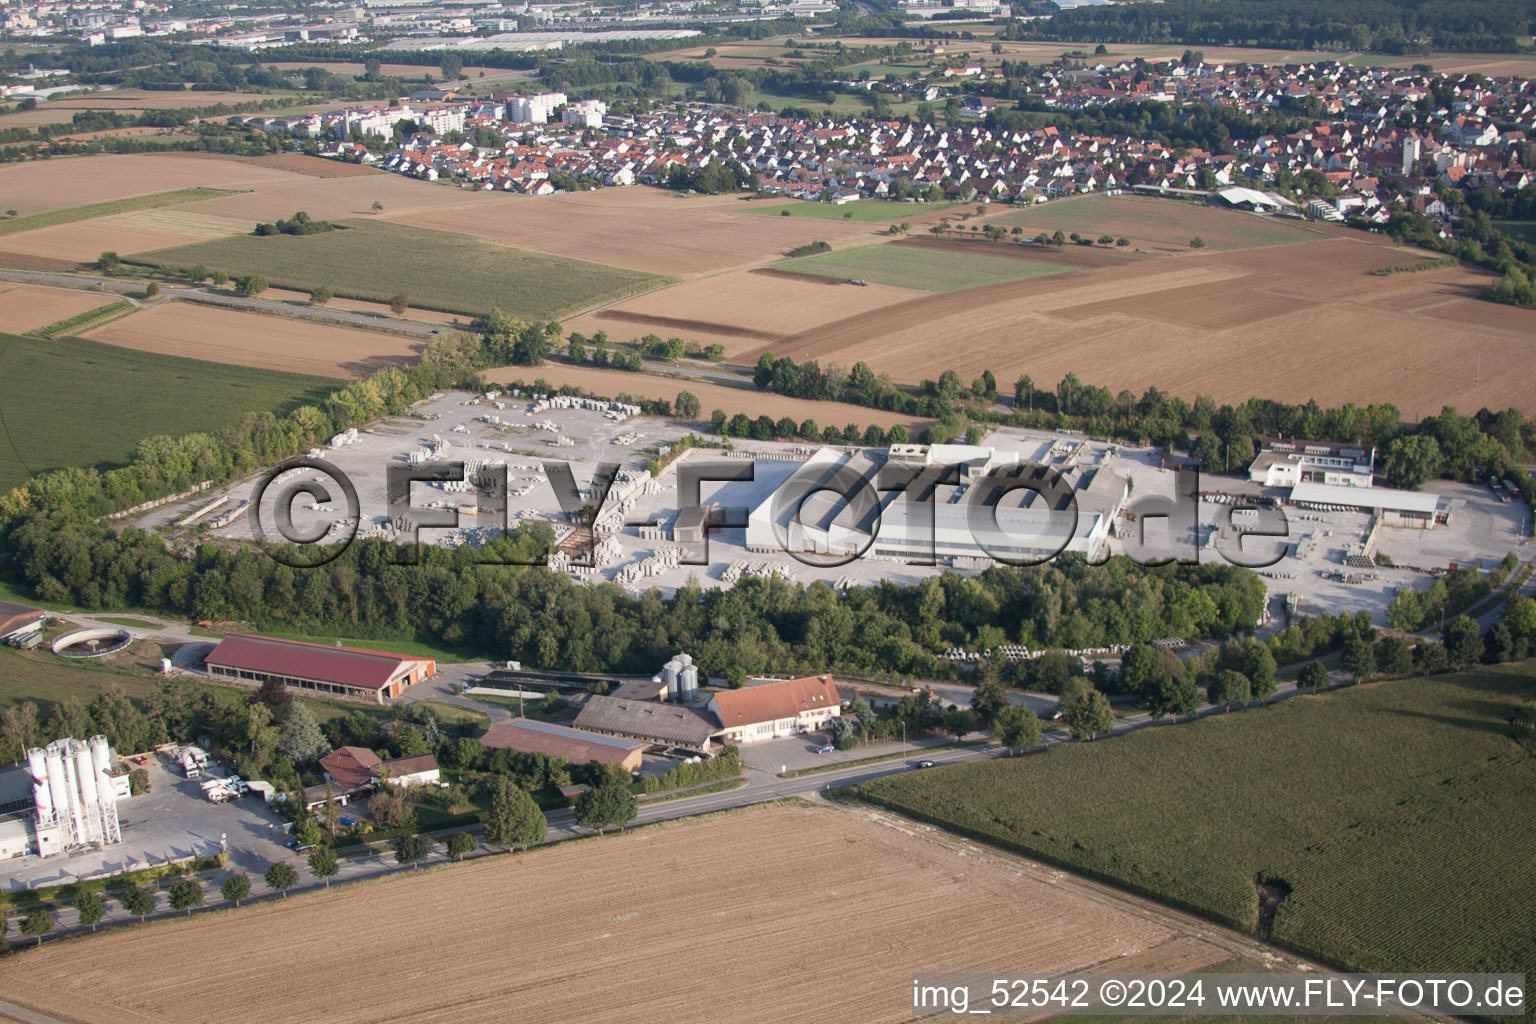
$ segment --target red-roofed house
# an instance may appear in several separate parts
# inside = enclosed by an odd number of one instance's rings
[[[723,738],[728,743],[745,743],[794,735],[824,729],[833,717],[840,717],[841,705],[837,689],[830,674],[760,684],[716,693],[709,699],[708,710],[716,715],[724,729]]]
[[[398,695],[408,686],[435,675],[435,661],[358,648],[324,645],[252,635],[230,634],[205,658],[210,677],[221,681],[259,685],[274,678],[293,689],[336,696],[363,698],[379,704]]]
[[[319,762],[329,781],[333,783],[338,791],[349,794],[373,784],[382,760],[368,748],[343,746],[322,757]]]

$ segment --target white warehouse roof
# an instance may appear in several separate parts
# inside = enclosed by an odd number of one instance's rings
[[[1294,503],[1310,503],[1433,514],[1440,499],[1436,494],[1375,487],[1358,487],[1312,483],[1298,483],[1291,490],[1290,501]]]

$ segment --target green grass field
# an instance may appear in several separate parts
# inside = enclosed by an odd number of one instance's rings
[[[879,780],[854,787],[853,794],[890,809],[1114,883],[1253,932],[1259,921],[1256,880],[1282,881],[1292,888],[1274,918],[1272,937],[1300,953],[1362,971],[1521,971],[1536,981],[1536,932],[1529,910],[1536,898],[1536,755],[1511,737],[1510,719],[1521,702],[1536,697],[1536,662],[1458,674],[1369,685],[1087,744],[1072,744],[1023,758],[988,761]]]
[[[877,244],[780,262],[774,266],[782,269],[831,277],[867,280],[874,283],[934,292],[942,292],[1069,271],[1070,267],[1012,258],[912,247]]]
[[[670,279],[632,270],[521,250],[466,235],[372,221],[345,221],[348,229],[303,236],[235,236],[141,254],[135,260],[173,268],[200,264],[236,275],[260,273],[273,285],[307,290],[324,283],[342,297],[384,301],[403,293],[415,306],[476,315],[498,307],[509,315],[541,321],[558,318],[662,284]]]
[[[1503,220],[1494,222],[1495,227],[1511,237],[1529,244],[1536,244],[1536,221]]]
[[[106,467],[128,463],[139,440],[151,436],[217,429],[236,422],[247,412],[268,410],[280,413],[301,404],[320,403],[338,384],[326,379],[142,352],[77,338],[45,340],[0,333],[0,491],[15,486],[39,472],[71,466]]]
[[[782,216],[786,210],[790,216],[823,220],[849,220],[872,223],[899,223],[904,219],[924,213],[947,209],[957,204],[949,203],[903,203],[885,200],[870,199],[856,201],[840,205],[807,201],[773,204],[754,204],[745,211],[762,215]]]
[[[1249,248],[1313,240],[1328,236],[1298,221],[1218,209],[1186,201],[1129,196],[1105,196],[1091,195],[1065,198],[987,218],[987,223],[1022,227],[1029,236],[1060,230],[1069,235],[1075,232],[1095,239],[1104,234],[1129,238],[1132,248],[1164,248],[1187,249],[1189,240],[1198,235],[1208,248],[1221,250]]]
[[[137,196],[106,202],[66,208],[28,216],[0,220],[0,236],[116,214],[188,203],[229,194],[229,190],[206,188],[189,188],[167,192]]]

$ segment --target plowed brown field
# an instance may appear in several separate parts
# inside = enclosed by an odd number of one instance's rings
[[[456,1024],[515,1021],[718,1022],[904,1021],[913,1018],[911,976],[917,971],[1062,971],[1125,958],[1136,967],[1192,970],[1228,960],[1228,951],[1192,937],[1181,923],[936,832],[825,807],[780,804],[363,884],[44,946],[0,961],[0,988],[6,999],[88,1024],[129,1021],[300,1022],[452,1021]]]
[[[424,343],[401,336],[186,302],[165,302],[84,334],[92,340],[150,352],[327,377],[361,378],[388,366],[407,366],[415,362]]]
[[[178,155],[124,154],[13,163],[0,167],[0,195],[5,196],[5,207],[16,208],[21,216],[129,197],[193,187],[236,189],[255,188],[283,181],[304,180],[286,172],[234,160],[210,160]],[[12,235],[6,239],[7,248],[14,248],[13,242],[25,235]]]
[[[860,359],[904,382],[920,382],[953,367],[967,381],[989,368],[1005,383],[1026,372],[1041,386],[1052,386],[1068,372],[1116,391],[1157,386],[1189,399],[1205,393],[1224,403],[1257,396],[1292,402],[1314,399],[1323,404],[1394,402],[1406,417],[1435,414],[1447,403],[1467,412],[1515,406],[1536,415],[1536,312],[1477,300],[1492,276],[1467,266],[1377,278],[1370,269],[1431,259],[1434,255],[1359,234],[1219,254],[1206,251],[924,297],[822,325],[792,338],[741,351],[733,360],[753,363],[760,352],[850,365]]]

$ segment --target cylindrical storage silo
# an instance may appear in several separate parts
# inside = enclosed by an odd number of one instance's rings
[[[678,678],[678,666],[675,660],[669,660],[663,667],[661,675],[668,688],[668,696],[674,700],[679,699]]]
[[[99,842],[102,838],[99,806],[100,800],[95,771],[89,746],[85,741],[75,741],[73,756],[77,785],[80,795],[79,804],[83,829],[79,836],[82,842]]]
[[[108,775],[112,767],[112,757],[110,745],[104,735],[98,735],[91,738],[90,747],[92,763],[95,770],[94,779],[99,792],[99,799],[104,803],[116,803],[116,795]]]
[[[39,748],[33,748],[27,751],[29,773],[33,780],[34,802],[39,821],[46,824],[52,821],[54,813],[52,797],[49,786],[45,752]]]
[[[70,798],[63,762],[63,749],[61,741],[54,741],[45,749],[45,762],[47,770],[47,778],[53,811],[56,821],[66,818],[70,815],[73,802]]]
[[[77,768],[72,741],[68,740],[55,741],[58,745],[66,803],[60,810],[60,815],[64,816],[66,807],[72,830],[73,843],[79,843],[89,841],[86,822],[82,810]]]

